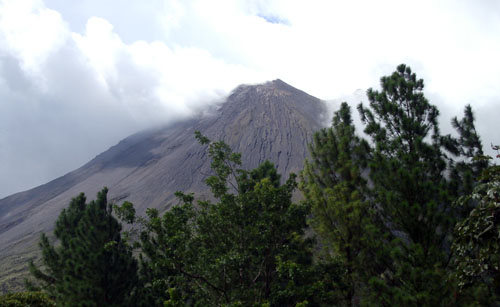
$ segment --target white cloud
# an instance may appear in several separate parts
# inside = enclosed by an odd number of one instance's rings
[[[0,22],[1,34],[0,38],[2,51],[12,53],[19,57],[22,63],[24,69],[36,70],[40,63],[44,61],[49,54],[61,47],[67,34],[66,26],[58,12],[45,8],[41,1],[24,1],[7,0],[0,4]]]
[[[500,63],[497,59],[500,48],[500,4],[496,2],[439,1],[315,1],[277,0],[273,1],[185,0],[125,2],[119,0],[72,2],[56,0],[4,0],[0,2],[0,159],[4,173],[0,176],[0,196],[39,184],[79,166],[123,137],[149,125],[163,123],[195,112],[208,102],[215,101],[240,83],[253,83],[278,78],[322,99],[348,97],[357,90],[377,87],[380,76],[389,74],[402,62],[409,64],[426,82],[427,94],[443,108],[443,120],[447,122],[451,116],[460,114],[464,105],[469,102],[476,109],[484,142],[500,143],[493,130],[494,114],[500,113]]]
[[[79,166],[124,137],[141,129],[170,122],[192,114],[200,109],[202,105],[219,99],[234,87],[245,81],[258,81],[258,74],[238,64],[229,64],[221,59],[214,58],[208,51],[194,47],[168,46],[162,41],[124,43],[107,19],[90,17],[83,33],[72,32],[58,13],[43,6],[41,2],[12,2],[4,2],[0,8],[0,52],[0,111],[0,161],[2,172],[0,179],[0,196],[43,183]]]

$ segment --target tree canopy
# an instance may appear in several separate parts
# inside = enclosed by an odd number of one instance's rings
[[[132,254],[132,250],[121,238],[122,226],[112,214],[112,205],[107,202],[107,188],[97,194],[97,199],[87,204],[83,193],[72,200],[68,207],[61,212],[56,222],[54,233],[57,240],[56,244],[51,243],[46,235],[42,234],[40,244],[42,251],[42,266],[38,267],[31,263],[29,268],[36,280],[45,291],[61,305],[74,306],[123,306],[131,303],[130,297],[137,283],[137,262]],[[36,283],[30,285],[36,287]]]
[[[303,237],[309,207],[291,202],[292,192],[296,186],[294,174],[284,184],[280,184],[280,176],[270,162],[265,162],[255,169],[248,171],[240,168],[240,155],[233,153],[223,141],[212,142],[200,134],[196,134],[199,141],[207,146],[214,174],[206,179],[216,201],[202,200],[193,205],[193,195],[177,193],[181,203],[160,217],[157,210],[149,210],[146,228],[141,235],[143,251],[142,265],[144,272],[151,281],[151,291],[156,293],[155,299],[171,300],[172,288],[187,303],[203,306],[222,305],[238,305],[250,306],[268,304],[275,306],[293,306],[301,302],[315,302],[328,301],[327,293],[331,285],[320,282],[320,267],[312,264],[312,240]]]
[[[365,303],[374,303],[382,305],[433,305],[446,304],[445,299],[452,290],[447,278],[451,255],[450,248],[453,228],[461,212],[453,205],[455,198],[470,190],[471,182],[470,177],[481,171],[486,165],[471,160],[472,156],[482,153],[481,143],[475,129],[472,111],[467,106],[463,120],[454,119],[453,123],[459,134],[458,138],[441,134],[438,122],[439,110],[427,101],[423,93],[424,83],[408,66],[401,64],[393,74],[381,78],[381,90],[368,89],[367,94],[369,105],[360,104],[358,108],[368,141],[356,135],[349,106],[344,102],[334,116],[331,127],[317,132],[311,147],[311,160],[306,163],[302,174],[303,182],[301,188],[312,207],[312,226],[332,248],[332,253],[341,257],[351,281],[349,285],[351,301],[355,296],[363,298]]]
[[[159,209],[147,209],[145,217],[137,216],[131,202],[116,207],[107,202],[107,188],[103,189],[94,201],[87,204],[83,193],[74,198],[58,217],[54,231],[55,243],[45,235],[41,235],[42,263],[40,267],[30,264],[37,285],[49,295],[31,292],[12,299],[40,299],[48,304],[92,306],[395,306],[500,305],[500,244],[499,166],[490,165],[483,153],[481,140],[476,130],[473,109],[467,105],[462,119],[451,119],[457,135],[442,135],[439,126],[439,111],[424,96],[424,82],[407,66],[402,64],[390,75],[381,78],[380,89],[367,89],[368,105],[359,104],[358,109],[363,127],[363,136],[356,131],[350,106],[344,102],[334,114],[331,126],[315,133],[298,184],[294,174],[284,181],[269,160],[250,171],[242,167],[241,156],[222,141],[212,141],[198,131],[194,135],[207,151],[212,173],[205,181],[212,195],[205,199],[182,191],[176,193],[179,203],[160,215]],[[138,230],[125,233],[115,216],[128,223],[138,223]],[[303,194],[303,200],[295,203],[291,197],[297,186]],[[134,258],[132,246],[137,248]]]

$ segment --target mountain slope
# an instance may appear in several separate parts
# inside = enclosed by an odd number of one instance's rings
[[[134,204],[140,215],[149,207],[164,209],[174,200],[173,193],[178,190],[207,195],[207,189],[202,180],[211,174],[205,148],[197,143],[194,137],[194,131],[198,130],[213,140],[222,139],[232,147],[234,151],[242,153],[244,168],[254,168],[267,159],[275,163],[284,181],[290,172],[298,172],[302,167],[313,132],[320,128],[325,109],[321,101],[279,80],[252,86],[244,85],[237,87],[214,114],[201,118],[185,121],[169,127],[142,132],[126,138],[79,169],[37,188],[10,196],[0,200],[0,247],[0,272],[7,272],[10,278],[26,271],[22,268],[26,263],[26,258],[36,254],[36,245],[40,232],[50,232],[60,211],[67,206],[71,198],[83,191],[91,200],[104,185],[110,189],[109,197],[112,201],[119,202],[126,199]],[[5,280],[5,273],[0,279],[6,285],[13,281]]]

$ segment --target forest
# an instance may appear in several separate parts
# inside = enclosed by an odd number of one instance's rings
[[[408,66],[401,64],[392,74],[381,78],[380,89],[367,89],[368,105],[359,104],[357,108],[364,128],[362,135],[353,122],[353,110],[346,102],[335,112],[330,126],[315,133],[303,171],[283,181],[270,161],[254,169],[245,169],[240,156],[221,140],[211,140],[198,131],[194,137],[206,148],[213,173],[205,180],[213,196],[210,200],[201,200],[195,195],[180,191],[176,193],[179,202],[166,212],[148,208],[145,216],[137,215],[131,202],[108,203],[106,187],[90,202],[84,194],[77,195],[58,217],[54,231],[55,241],[44,234],[40,237],[41,263],[30,263],[31,278],[26,281],[26,292],[12,293],[0,296],[1,306],[369,306],[491,306],[500,304],[500,167],[494,163],[500,156],[490,157],[484,154],[482,141],[476,130],[473,109],[467,105],[462,116],[451,119],[456,135],[442,135],[439,125],[439,110],[424,97],[424,83]],[[304,196],[298,202],[292,196],[297,190]]]

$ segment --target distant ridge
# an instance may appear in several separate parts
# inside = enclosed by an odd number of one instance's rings
[[[198,119],[187,120],[168,127],[140,132],[124,139],[80,168],[50,182],[30,190],[12,195],[0,201],[0,290],[12,289],[19,286],[26,271],[28,259],[37,254],[37,242],[41,232],[50,232],[60,211],[67,206],[71,198],[83,191],[91,200],[104,185],[110,189],[109,198],[116,202],[127,200],[133,202],[140,215],[149,207],[167,209],[167,205],[174,200],[173,193],[179,190],[207,195],[207,189],[203,181],[210,173],[209,163],[205,148],[194,139],[194,131],[198,130],[213,140],[225,140],[235,151],[242,152],[243,168],[253,168],[266,160],[273,161],[284,181],[291,172],[297,172],[302,169],[304,158],[308,155],[307,144],[311,141],[312,133],[320,128],[327,109],[320,100],[278,79],[257,85],[239,85],[214,114]]]

